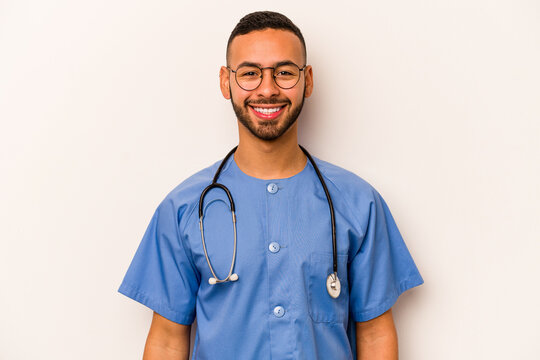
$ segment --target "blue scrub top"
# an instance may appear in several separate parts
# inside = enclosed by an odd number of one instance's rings
[[[192,359],[250,359],[356,359],[355,321],[367,321],[380,315],[391,308],[401,293],[424,282],[401,236],[385,201],[373,187],[355,174],[324,161],[314,158],[325,180],[335,207],[338,257],[338,274],[343,289],[337,300],[330,297],[326,289],[326,279],[333,267],[330,214],[325,194],[313,167],[309,161],[301,172],[289,178],[270,180],[254,178],[242,172],[231,157],[223,169],[218,182],[228,187],[235,201],[237,221],[237,256],[234,271],[239,277],[238,281],[210,285],[207,280],[212,276],[204,254],[198,220],[198,203],[201,192],[211,182],[219,162],[195,174],[173,189],[159,205],[153,216],[119,290],[123,294],[143,304],[169,320],[189,326],[197,316],[197,329]],[[227,195],[220,189],[212,189],[204,200],[204,226],[207,251],[217,276],[222,279],[227,276],[232,261],[234,235]]]

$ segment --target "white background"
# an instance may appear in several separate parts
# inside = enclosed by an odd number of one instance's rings
[[[116,292],[153,212],[165,195],[184,178],[222,158],[237,141],[236,121],[230,103],[220,96],[217,73],[224,60],[226,41],[237,21],[248,12],[268,9],[285,13],[302,29],[308,46],[308,61],[314,68],[315,89],[300,118],[300,142],[316,156],[353,171],[371,183],[386,199],[426,284],[402,295],[394,308],[400,343],[401,360],[538,359],[540,351],[539,261],[540,245],[540,4],[537,0],[325,1],[274,1],[264,6],[252,1],[202,2],[123,0],[72,1],[0,0],[0,359],[140,359],[152,311]]]

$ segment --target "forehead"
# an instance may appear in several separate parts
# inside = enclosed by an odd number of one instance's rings
[[[266,29],[259,31],[254,31],[244,35],[240,35],[234,38],[229,47],[229,57],[230,65],[234,67],[244,61],[261,64],[263,66],[271,66],[279,62],[287,60],[292,61],[301,67],[303,64],[303,49],[301,41],[294,33],[284,30]]]

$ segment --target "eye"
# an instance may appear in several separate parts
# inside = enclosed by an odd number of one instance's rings
[[[298,69],[296,66],[290,65],[282,65],[275,69],[275,76],[281,78],[285,79],[294,78],[298,76]]]
[[[291,76],[295,74],[292,74],[292,73],[288,71],[283,70],[279,72],[275,75],[278,76]]]
[[[242,69],[238,71],[237,75],[241,78],[255,78],[260,77],[260,71],[259,71],[255,69]]]

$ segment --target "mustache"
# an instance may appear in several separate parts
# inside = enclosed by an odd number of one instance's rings
[[[279,99],[275,98],[273,99],[264,99],[253,101],[255,100],[250,101],[246,100],[244,103],[246,106],[251,105],[251,106],[256,105],[265,105],[284,104],[291,104],[290,100],[286,99]]]

